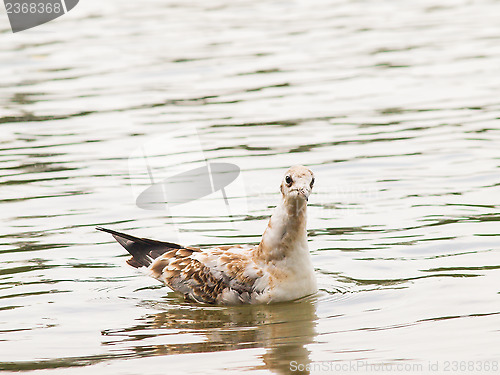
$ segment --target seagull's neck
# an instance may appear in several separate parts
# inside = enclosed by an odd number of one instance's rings
[[[290,256],[299,255],[298,253],[306,251],[308,254],[307,245],[307,234],[306,229],[307,213],[306,215],[307,202],[297,199],[289,199],[283,198],[275,210],[262,237],[261,241],[256,252],[257,257],[265,261],[278,261]]]

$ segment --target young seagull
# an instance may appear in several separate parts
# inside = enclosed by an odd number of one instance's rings
[[[99,227],[97,229],[111,234],[132,256],[126,263],[137,268],[146,267],[150,275],[164,283],[172,289],[183,294],[187,299],[202,303],[227,305],[269,303],[292,300],[315,293],[317,286],[308,248],[306,226],[306,210],[308,198],[314,185],[314,174],[305,166],[293,166],[286,173],[280,187],[282,198],[275,210],[258,245],[244,245],[220,246],[202,250],[198,248],[185,247],[172,243],[136,237]]]

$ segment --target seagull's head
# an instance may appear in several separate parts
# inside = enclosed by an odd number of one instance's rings
[[[315,180],[313,172],[309,169],[303,166],[294,166],[288,169],[283,178],[280,189],[284,199],[288,201],[293,201],[306,202],[308,199],[313,187]]]

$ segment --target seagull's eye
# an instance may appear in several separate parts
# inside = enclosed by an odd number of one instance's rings
[[[288,175],[285,177],[285,181],[287,185],[287,186],[291,186],[291,185],[293,181],[290,175]]]
[[[315,182],[315,178],[313,177],[311,181],[310,186],[312,188]]]

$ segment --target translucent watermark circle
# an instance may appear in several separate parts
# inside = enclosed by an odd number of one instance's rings
[[[53,20],[63,15],[71,10],[78,4],[79,0],[4,0],[6,10],[13,33],[23,31],[35,27]]]

